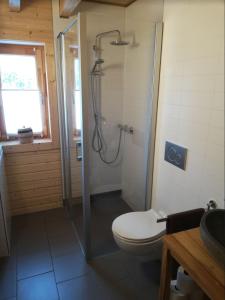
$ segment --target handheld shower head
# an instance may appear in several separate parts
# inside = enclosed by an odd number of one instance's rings
[[[104,62],[104,60],[100,58],[96,60],[93,67],[91,71],[91,74],[95,74],[95,72],[96,74],[99,73],[99,71],[97,71],[97,73],[96,72],[96,70],[97,66],[103,64]]]
[[[103,59],[100,58],[96,60],[95,63],[97,65],[103,64],[104,63],[104,59]]]

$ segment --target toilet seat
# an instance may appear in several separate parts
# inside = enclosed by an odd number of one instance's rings
[[[134,244],[146,244],[154,242],[161,239],[161,237],[166,233],[166,227],[165,223],[157,223],[157,220],[160,216],[152,209],[144,212],[133,212],[122,215],[115,219],[112,225],[112,230],[114,235],[119,239],[125,243]]]
[[[113,234],[115,238],[120,239],[120,241],[131,245],[131,244],[136,245],[143,245],[152,244],[156,242],[161,240],[161,235],[159,238],[155,238],[154,240],[154,238],[143,240],[130,240],[122,237],[118,235],[114,232]]]

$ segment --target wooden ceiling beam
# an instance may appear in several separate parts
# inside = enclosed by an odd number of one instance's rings
[[[137,0],[59,0],[59,11],[60,17],[62,17],[67,18],[73,15],[74,15],[76,9],[80,3],[85,2],[83,1],[98,3],[104,4],[115,5],[125,7],[129,6],[131,4]]]
[[[98,3],[105,4],[114,5],[124,7],[126,7],[128,6],[137,0],[82,0],[85,1]]]
[[[21,9],[21,0],[9,0],[9,10],[12,12],[19,12]]]
[[[76,8],[79,4],[82,1],[80,0],[60,0],[59,3],[59,11],[60,17],[68,18],[69,17],[73,15]]]

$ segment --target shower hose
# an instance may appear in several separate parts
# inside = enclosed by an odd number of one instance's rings
[[[99,154],[101,161],[108,165],[113,164],[116,162],[119,156],[121,146],[122,134],[122,128],[119,128],[120,132],[119,133],[119,138],[118,145],[115,156],[112,160],[108,160],[105,158],[103,153],[104,149],[105,140],[102,131],[102,121],[99,110],[98,111],[97,98],[95,84],[97,76],[98,75],[92,74],[91,75],[91,97],[93,110],[94,118],[94,129],[92,139],[92,147],[95,152]],[[107,149],[107,145],[106,144],[106,149]]]

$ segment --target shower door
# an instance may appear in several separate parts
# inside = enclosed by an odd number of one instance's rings
[[[58,39],[58,71],[59,79],[58,83],[59,105],[60,133],[61,151],[62,163],[63,191],[64,205],[66,206],[73,221],[75,230],[81,243],[84,253],[87,258],[90,256],[90,207],[89,193],[88,172],[88,128],[87,124],[88,108],[88,96],[86,93],[87,89],[84,84],[88,82],[87,77],[88,75],[86,65],[86,61],[84,60],[86,48],[85,42],[86,38],[85,29],[86,24],[85,20],[85,16],[80,14],[64,31],[59,34]]]

